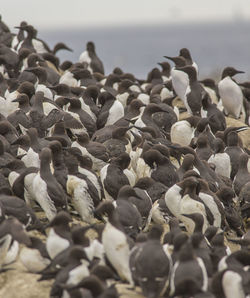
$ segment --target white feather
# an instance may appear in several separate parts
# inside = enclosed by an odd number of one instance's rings
[[[53,100],[53,95],[52,91],[43,84],[38,84],[36,88],[36,92],[40,91],[43,92],[45,97],[49,99]]]
[[[213,226],[221,228],[221,215],[217,205],[214,200],[211,196],[205,193],[201,192],[200,191],[199,196],[200,198],[207,207],[208,207],[212,214],[214,218]]]
[[[74,141],[71,146],[72,147],[77,147],[81,152],[83,156],[86,155],[91,158],[91,159],[93,163],[93,170],[99,172],[107,163],[104,161],[95,157],[88,152],[86,148],[82,146],[76,141]]]
[[[3,264],[5,265],[13,263],[17,258],[19,250],[19,244],[18,242],[14,240],[12,244],[9,247],[5,257],[4,262]]]
[[[47,267],[50,263],[50,260],[46,258],[43,258],[40,253],[39,250],[31,248],[25,247],[23,247],[20,252],[19,256],[20,260],[29,272],[36,273],[42,270]]]
[[[109,110],[109,115],[105,125],[106,126],[114,124],[115,122],[124,116],[124,110],[123,106],[120,101],[116,100],[115,100],[113,104]]]
[[[18,91],[14,91],[10,93],[8,92],[5,93],[5,108],[0,112],[6,117],[17,110],[19,105],[18,103],[12,101],[14,100],[19,96],[19,92]]]
[[[170,135],[172,144],[173,143],[177,143],[183,146],[185,146],[189,145],[192,139],[194,134],[194,130],[189,122],[185,120],[182,120],[175,123],[171,126]]]
[[[165,99],[173,97],[173,91],[171,91],[167,88],[162,88],[161,93],[160,91],[160,96],[162,101]]]
[[[24,179],[24,198],[27,205],[31,207],[35,204],[35,192],[33,186],[33,181],[37,174],[38,173],[31,173],[27,175],[26,175]]]
[[[91,57],[90,59],[89,54],[87,50],[83,52],[82,52],[79,58],[79,62],[81,63],[85,62],[89,64],[91,63]]]
[[[203,234],[209,225],[206,216],[206,212],[204,204],[198,201],[193,199],[187,194],[182,197],[182,198],[180,202],[180,214],[184,214],[199,213],[203,216],[204,220],[203,229]],[[192,234],[195,226],[195,223],[190,219],[184,216],[180,215],[176,217],[181,220],[184,224],[189,234]]]
[[[67,281],[67,284],[72,285],[76,285],[82,281],[85,277],[89,276],[89,271],[88,267],[89,263],[85,260],[81,260],[81,264],[79,265],[69,272],[69,277]]]
[[[226,113],[236,118],[239,118],[242,110],[243,100],[243,94],[240,87],[228,76],[222,80],[218,83],[218,87],[220,96]]]
[[[226,271],[223,276],[222,281],[223,290],[225,295],[225,297],[230,298],[236,298],[234,297],[241,298],[245,298],[245,295],[242,284],[242,279],[240,275],[236,272],[229,270],[231,271]]]
[[[139,99],[143,104],[148,105],[150,102],[150,96],[148,94],[142,93],[136,98]]]
[[[34,178],[33,181],[33,192],[34,190],[35,199],[37,202],[41,207],[45,213],[49,221],[51,221],[55,215],[56,215],[57,211],[55,207],[54,203],[49,196],[47,190],[47,185],[43,179],[41,177],[39,172]]]
[[[231,164],[229,155],[226,153],[218,153],[214,155],[211,155],[209,159],[208,158],[208,163],[212,163],[215,164],[215,173],[230,178],[231,170]]]
[[[116,99],[124,106],[122,107],[126,107],[127,103],[127,100],[129,96],[129,93],[127,92],[123,92],[125,93],[119,94],[116,95]]]
[[[102,241],[106,255],[110,262],[114,267],[122,280],[127,280],[133,286],[133,282],[129,266],[130,249],[129,248],[125,234],[116,228],[108,222],[105,227],[102,234]]]
[[[25,156],[23,156],[21,160],[23,161],[26,167],[35,167],[40,168],[40,161],[38,153],[37,153],[30,147]]]
[[[48,236],[46,240],[46,248],[49,255],[51,259],[54,259],[56,255],[57,255],[64,250],[69,247],[70,243],[68,240],[63,238],[56,234],[53,228],[51,228],[49,232]]]
[[[65,84],[69,86],[70,87],[78,87],[80,84],[74,77],[72,73],[68,71],[65,71],[67,72],[63,72],[65,73],[60,77],[59,84]]]
[[[132,85],[129,87],[129,91],[130,90],[134,92],[139,92],[140,93],[141,92],[140,88],[136,85]]]
[[[180,208],[181,196],[180,192],[181,188],[176,184],[169,188],[165,195],[165,201],[166,205],[170,211],[174,216],[178,218],[180,215]]]
[[[13,171],[11,172],[10,173],[8,177],[8,180],[11,187],[12,187],[15,181],[19,176],[21,174],[16,173],[18,172]]]
[[[46,53],[48,52],[45,48],[43,43],[40,41],[36,39],[32,39],[32,44],[35,50],[38,54]]]
[[[188,88],[189,80],[188,75],[182,71],[176,70],[174,67],[171,71],[171,74],[173,87],[175,91],[178,96],[184,103],[185,104],[184,100],[186,92],[187,86]]]
[[[81,108],[87,113],[88,113],[91,118],[92,118],[95,122],[97,118],[96,116],[91,110],[89,106],[90,105],[87,105],[84,101],[82,97],[79,98],[79,99],[81,103]]]
[[[88,222],[88,223],[92,223],[94,219],[93,211],[94,209],[94,204],[92,199],[88,191],[88,187],[86,181],[77,177],[72,175],[68,175],[67,183],[66,185],[67,189],[67,193],[71,196],[72,203],[75,209],[79,214],[81,216],[82,220]]]
[[[126,176],[128,179],[131,186],[134,186],[136,182],[136,176],[132,169],[131,170],[127,169],[123,170],[123,172]]]
[[[199,265],[202,271],[203,278],[203,282],[202,289],[204,292],[207,291],[208,287],[208,280],[207,271],[203,261],[200,257],[198,257],[196,258]]]
[[[89,171],[86,169],[79,166],[78,169],[79,173],[80,173],[87,176],[87,177],[93,184],[96,188],[98,192],[99,197],[101,198],[101,186],[98,179],[96,175],[90,171]]]

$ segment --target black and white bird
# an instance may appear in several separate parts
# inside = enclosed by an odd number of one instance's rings
[[[231,67],[227,67],[223,70],[221,79],[218,85],[219,94],[223,105],[224,109],[226,115],[230,115],[237,119],[239,118],[242,111],[243,105],[243,95],[242,91],[240,87],[232,78],[234,75],[245,72],[234,69],[236,68]]]

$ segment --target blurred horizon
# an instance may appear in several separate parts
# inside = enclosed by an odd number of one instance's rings
[[[35,27],[38,31],[38,37],[47,42],[51,48],[58,42],[64,41],[74,52],[59,51],[58,55],[61,61],[70,60],[74,63],[78,61],[81,52],[85,50],[86,44],[90,40],[95,42],[97,54],[104,63],[105,73],[109,74],[117,66],[121,67],[125,72],[130,72],[141,79],[145,79],[148,72],[154,67],[158,67],[157,63],[165,60],[164,55],[173,56],[178,55],[181,48],[186,47],[190,49],[193,60],[198,63],[200,79],[213,75],[217,80],[225,66],[233,66],[247,73],[236,77],[237,80],[245,80],[250,78],[247,67],[247,63],[250,59],[250,40],[249,36],[250,20],[250,5],[249,0],[212,0],[208,1],[192,0],[187,1],[181,0],[160,0],[154,1],[148,0],[140,1],[128,0],[124,1],[108,0],[103,1],[93,0],[76,0],[72,1],[60,0],[46,0],[40,1],[27,0],[17,1],[1,0],[1,13],[2,19],[14,34],[18,32],[14,27],[24,20]]]
[[[217,80],[225,66],[233,66],[247,73],[236,77],[240,82],[250,78],[250,74],[246,68],[246,61],[250,61],[250,40],[249,35],[250,21],[238,21],[236,22],[213,22],[215,23],[204,22],[198,26],[194,23],[184,24],[149,25],[139,26],[124,26],[97,28],[87,28],[43,30],[39,30],[38,37],[45,40],[52,48],[58,41],[63,41],[75,51],[73,52],[62,51],[57,54],[61,60],[70,60],[73,62],[77,62],[81,52],[85,50],[86,43],[91,40],[95,42],[97,55],[103,60],[106,75],[108,74],[117,66],[121,67],[125,72],[130,72],[140,78],[145,79],[149,71],[154,67],[158,67],[157,63],[166,60],[163,55],[177,56],[181,48],[186,47],[190,49],[193,60],[197,62],[199,67],[199,77],[202,79],[212,74]]]

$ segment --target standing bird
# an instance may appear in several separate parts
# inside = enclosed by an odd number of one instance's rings
[[[28,246],[31,242],[23,226],[16,218],[10,218],[12,217],[5,219],[0,225],[0,244],[1,242],[0,249],[0,268],[1,268],[3,264],[7,264],[11,263],[16,260],[19,249],[19,243],[22,243]]]
[[[230,115],[237,119],[239,118],[242,111],[243,103],[243,94],[241,89],[237,83],[232,79],[233,76],[240,73],[245,73],[242,71],[236,70],[235,68],[231,67],[227,67],[223,70],[221,80],[218,84],[218,88],[220,97],[223,105],[224,107],[224,111],[226,115]]]
[[[186,62],[185,58],[181,56],[171,57],[167,56],[163,56],[168,59],[169,59],[175,63],[175,65],[171,70],[171,75],[173,88],[178,97],[181,99],[185,106],[185,95],[187,88],[189,84],[189,79],[187,73],[184,72],[177,68],[185,67],[187,65]]]
[[[106,213],[108,216],[108,220],[102,233],[102,241],[106,255],[108,259],[112,265],[116,270],[122,280],[126,280],[132,285],[134,284],[129,266],[130,249],[128,243],[127,238],[124,232],[117,213],[114,206],[111,202],[103,202],[97,207],[96,212],[100,214]]]
[[[68,213],[61,211],[55,216],[48,226],[50,227],[50,230],[48,236],[46,240],[46,248],[49,255],[51,259],[53,259],[61,252],[70,246],[72,242],[69,224],[72,220]]]
[[[93,170],[96,171],[100,171],[102,167],[106,165],[109,159],[109,154],[105,146],[102,144],[98,142],[94,142],[90,140],[88,134],[84,133],[80,135],[75,136],[78,138],[72,143],[72,147],[76,147],[80,149],[82,154],[82,155],[86,155],[90,157],[93,163]]]
[[[122,103],[114,97],[111,93],[107,92],[102,92],[104,93],[101,93],[98,99],[98,100],[102,106],[100,110],[98,115],[96,124],[98,129],[102,128],[102,127],[114,124],[117,121],[123,117],[124,117],[124,109]]]
[[[101,180],[104,190],[105,198],[107,199],[115,200],[121,187],[125,185],[129,185],[130,184],[129,179],[124,172],[125,168],[126,170],[130,163],[130,158],[128,154],[123,152],[120,156],[111,160],[111,163],[103,167],[100,172],[100,176]]]
[[[89,272],[88,268],[89,262],[87,261],[87,257],[85,252],[84,251],[81,246],[73,246],[70,251],[68,259],[69,259],[69,261],[68,265],[60,270],[55,279],[55,281],[51,288],[50,297],[67,297],[65,293],[65,291],[62,287],[62,285],[66,285],[77,286],[85,277],[89,276]]]
[[[146,163],[150,166],[152,170],[151,174],[151,178],[164,184],[165,186],[170,187],[179,181],[178,175],[177,175],[175,166],[170,162],[169,156],[163,154],[157,150],[153,149],[150,149],[144,153],[143,157]]]
[[[17,29],[21,29],[27,32],[27,36],[19,43],[17,47],[17,51],[18,51],[22,48],[27,48],[35,52],[39,53],[39,54],[48,52],[50,51],[47,44],[45,42],[38,39],[37,38],[37,31],[33,26],[25,24],[21,24],[21,26],[14,27]]]
[[[200,116],[200,113],[202,105],[202,100],[206,93],[206,92],[202,85],[198,82],[197,77],[197,72],[194,66],[186,66],[184,67],[177,68],[177,70],[181,70],[183,72],[187,73],[188,75],[189,82],[184,96],[184,103],[187,110],[189,114],[194,115]]]
[[[201,116],[204,118],[206,117],[209,118],[209,124],[213,133],[215,134],[218,131],[224,131],[226,128],[226,122],[225,117],[222,111],[218,109],[217,105],[214,103],[212,103],[212,100],[209,94],[210,93],[206,93],[202,100]]]
[[[57,212],[57,208],[66,209],[67,207],[67,198],[62,186],[58,183],[56,179],[51,172],[50,166],[51,158],[51,151],[49,148],[45,148],[41,151],[40,158],[40,171],[35,177],[33,181],[33,188],[35,195],[35,199],[39,204],[44,211],[48,219],[51,220],[55,216]]]
[[[208,287],[208,278],[206,268],[201,258],[195,256],[193,248],[191,244],[188,242],[181,248],[178,261],[174,265],[172,273],[170,282],[171,288],[170,295],[175,297],[178,296],[188,295],[193,296],[201,291],[205,292]]]
[[[247,153],[243,153],[240,155],[239,162],[239,167],[234,179],[233,184],[233,188],[237,196],[238,195],[239,195],[241,190],[245,184],[249,182],[250,180],[250,174],[248,170],[247,164],[249,159],[249,155]]]
[[[160,239],[163,232],[163,227],[160,225],[154,225],[148,235],[148,239],[142,247],[138,252],[135,261],[135,276],[138,281],[143,293],[147,297],[159,297],[165,290],[168,284],[169,275],[172,268],[172,261],[170,255],[164,251],[163,247],[161,244]]]
[[[79,60],[80,63],[86,62],[88,65],[88,70],[90,70],[92,72],[98,72],[102,74],[104,74],[104,69],[102,61],[99,59],[95,51],[95,44],[92,42],[88,42],[86,48],[86,50],[80,55]]]

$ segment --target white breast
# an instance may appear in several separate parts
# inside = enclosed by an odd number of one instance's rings
[[[86,181],[77,177],[72,175],[68,175],[68,178],[66,186],[67,188],[67,192],[71,197],[72,202],[75,209],[80,215],[83,221],[90,223],[92,223],[94,219],[93,212],[94,208],[94,204],[92,199],[88,191],[88,187]]]
[[[243,99],[243,95],[241,89],[230,77],[225,78],[219,82],[218,87],[220,96],[226,113],[230,114],[231,115],[236,118],[239,118],[241,110],[242,110]]]
[[[19,256],[20,260],[29,272],[36,273],[42,270],[48,266],[50,262],[50,260],[42,257],[40,253],[37,249],[27,248],[29,247],[23,247],[20,252]]]
[[[204,204],[200,203],[200,202],[193,199],[187,194],[183,196],[180,202],[180,214],[186,214],[197,213],[195,212],[202,214],[204,219],[203,230],[203,234],[209,225],[207,221],[206,214],[206,212]],[[184,216],[180,215],[178,218],[183,222],[189,234],[192,234],[195,226],[194,222],[190,219]]]
[[[176,93],[181,100],[184,101],[184,99],[187,87],[189,83],[189,79],[187,74],[181,71],[174,69],[172,69],[171,72],[172,81],[173,87]]]
[[[60,77],[59,84],[65,84],[71,87],[78,87],[79,85],[78,81],[76,80],[71,72],[67,71]]]
[[[126,107],[127,103],[127,99],[129,95],[129,93],[127,92],[125,92],[121,94],[117,94],[116,99],[120,102],[122,103],[123,107]]]
[[[55,258],[55,256],[64,250],[68,247],[69,247],[69,241],[63,238],[56,234],[53,228],[51,228],[49,232],[49,234],[46,241],[46,248],[49,255],[51,259]]]
[[[227,298],[236,298],[234,297],[240,298],[244,298],[245,296],[245,295],[242,284],[242,279],[240,275],[236,272],[231,271],[229,270],[224,273],[222,280],[222,284],[224,293]]]
[[[84,51],[84,53],[83,51],[79,58],[79,62],[81,63],[85,62],[89,64],[91,63],[91,60],[89,56],[88,51]]]
[[[44,46],[44,44],[40,41],[36,39],[32,39],[32,44],[38,54],[47,53],[47,51]]]
[[[18,172],[13,171],[11,172],[10,173],[8,177],[8,180],[10,184],[11,188],[12,187],[15,181],[19,176],[21,174],[16,173]]]
[[[36,153],[30,146],[29,150],[28,150],[26,155],[21,159],[24,163],[26,167],[35,167],[40,168],[40,161],[38,153]]]
[[[55,207],[54,203],[49,196],[47,190],[47,185],[43,179],[41,177],[39,172],[35,177],[34,176],[32,187],[33,185],[33,190],[35,197],[35,199],[37,202],[41,207],[45,213],[49,221],[51,221],[54,217],[56,215],[57,211]]]
[[[160,91],[161,100],[165,100],[164,99],[173,97],[173,91],[171,91],[167,88],[162,88],[161,93]]]
[[[209,209],[213,215],[214,219],[213,225],[220,228],[221,226],[221,215],[220,213],[217,205],[211,196],[205,193],[200,192],[199,195],[200,198]]]
[[[180,192],[181,188],[177,185],[176,184],[169,188],[165,195],[165,202],[170,211],[174,216],[179,217],[180,215],[180,207],[181,197]]]
[[[81,108],[87,113],[88,113],[93,120],[96,121],[97,117],[96,116],[91,110],[89,106],[90,105],[87,105],[84,101],[82,97],[79,98],[79,99],[81,102]]]
[[[38,173],[32,173],[27,175],[26,175],[24,179],[24,195],[25,201],[28,206],[32,206],[35,202],[35,193],[33,187],[33,181],[37,174]]]
[[[109,260],[114,267],[117,271],[122,280],[126,280],[132,284],[133,284],[133,282],[131,274],[129,267],[129,260],[130,252],[128,244],[126,238],[125,234],[117,229],[112,225],[108,222],[105,227],[102,236],[102,244],[103,242],[105,252]]]
[[[42,84],[38,84],[36,88],[36,92],[40,91],[43,92],[45,97],[49,99],[53,100],[53,94],[51,90],[44,85]]]
[[[72,285],[76,285],[81,282],[81,280],[88,276],[89,276],[89,272],[88,267],[89,263],[85,260],[82,260],[82,264],[81,264],[70,271],[68,281],[67,279],[67,284]]]
[[[124,109],[122,104],[117,100],[113,103],[112,107],[109,110],[109,115],[106,123],[105,126],[111,125],[115,123],[118,120],[124,116]]]
[[[13,241],[13,242],[9,248],[5,257],[4,262],[3,264],[6,265],[14,262],[17,258],[17,257],[19,250],[19,243],[17,241]]]
[[[101,187],[99,182],[96,176],[90,171],[89,171],[86,169],[79,166],[78,169],[79,172],[87,176],[87,177],[93,184],[96,188],[98,192],[99,197],[101,198]]]
[[[136,98],[139,99],[143,104],[148,105],[150,101],[150,96],[148,94],[142,93]]]
[[[213,155],[208,159],[208,163],[212,163],[216,165],[215,171],[217,174],[222,175],[226,177],[230,178],[231,168],[231,164],[229,155],[226,153],[218,153],[214,155]]]
[[[191,126],[189,122],[185,120],[182,120],[175,123],[171,126],[170,135],[172,144],[173,143],[177,143],[183,146],[185,146],[189,145],[192,139],[194,134],[194,130]]]

